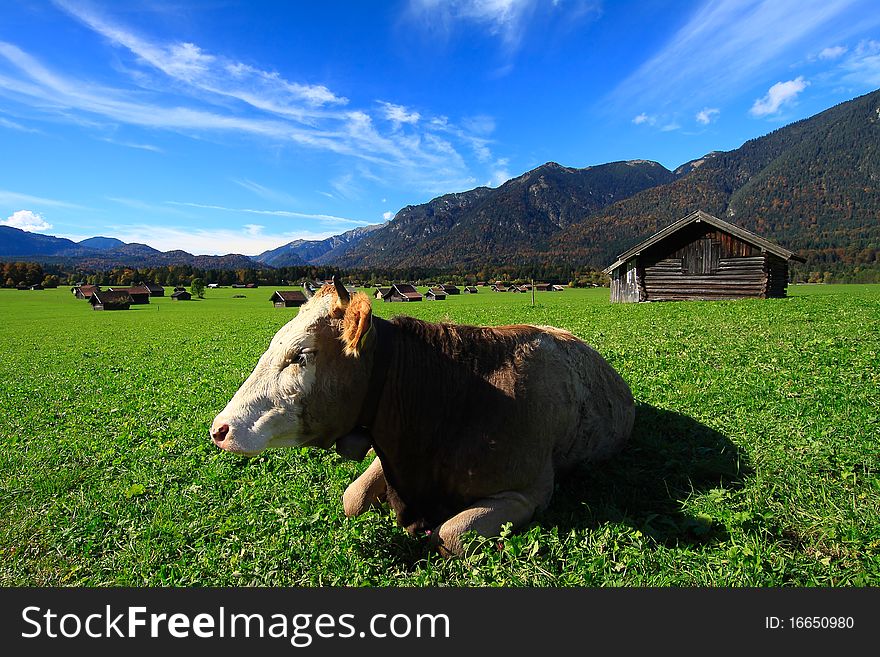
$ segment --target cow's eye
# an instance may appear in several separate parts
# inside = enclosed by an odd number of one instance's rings
[[[294,364],[302,367],[312,363],[317,350],[313,348],[305,348],[292,351],[287,356],[283,364],[282,369]]]

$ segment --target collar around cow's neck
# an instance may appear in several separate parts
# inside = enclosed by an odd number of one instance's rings
[[[356,427],[366,429],[369,433],[372,429],[378,412],[378,407],[384,390],[391,357],[391,350],[392,324],[386,320],[372,316],[372,329],[375,333],[375,344],[369,382],[366,395],[359,414]]]

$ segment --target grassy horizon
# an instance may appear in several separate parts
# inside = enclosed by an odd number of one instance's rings
[[[878,408],[880,285],[790,286],[788,299],[611,305],[605,288],[535,294],[493,293],[487,289],[437,302],[372,305],[377,315],[411,314],[424,319],[478,324],[533,323],[565,327],[598,349],[629,383],[639,404],[633,440],[618,458],[561,480],[549,509],[522,532],[475,543],[469,559],[443,560],[398,528],[387,510],[347,520],[341,512],[341,492],[369,463],[348,463],[333,453],[304,449],[273,450],[249,460],[218,451],[208,440],[207,426],[249,373],[273,335],[297,310],[272,308],[272,288],[206,290],[206,299],[174,303],[167,296],[122,312],[95,312],[65,289],[38,291],[0,290],[0,558],[0,585],[33,586],[823,586],[875,586],[880,584],[880,412]]]

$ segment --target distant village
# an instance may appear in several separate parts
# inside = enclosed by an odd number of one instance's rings
[[[430,284],[424,293],[418,291],[414,284],[393,283],[387,286],[361,289],[376,299],[385,302],[404,302],[443,301],[451,296],[480,293],[481,289],[485,292],[504,293],[559,292],[566,290],[565,286],[547,283],[506,284],[500,281],[495,283],[479,282],[474,285]],[[88,301],[94,310],[127,310],[133,305],[149,304],[152,297],[166,297],[166,287],[153,283],[142,283],[126,287],[108,287],[104,290],[101,285],[78,283],[70,289],[76,298]],[[311,294],[332,281],[304,281],[301,286],[304,290],[276,290],[267,298],[275,308],[298,307],[305,304]],[[175,286],[169,296],[174,301],[191,301],[194,294],[181,286]],[[253,289],[259,287],[256,283],[232,284],[231,288]],[[359,283],[355,282],[345,286],[352,294],[358,291]],[[225,287],[215,283],[209,283],[206,287],[210,289]],[[21,289],[42,289],[41,285],[37,284]]]

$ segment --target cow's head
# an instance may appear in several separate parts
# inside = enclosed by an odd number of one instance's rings
[[[278,331],[251,374],[213,422],[210,431],[214,443],[224,450],[253,456],[268,447],[295,446],[315,446],[327,448],[355,426],[366,393],[375,341],[369,297],[361,293],[351,296],[335,278],[334,285],[326,285],[302,306],[296,316]]]

